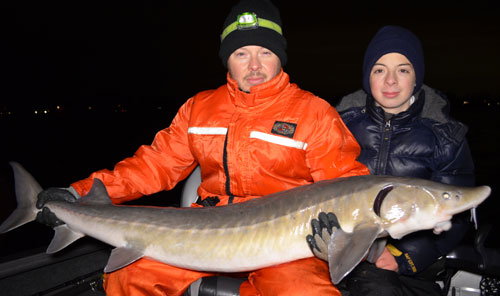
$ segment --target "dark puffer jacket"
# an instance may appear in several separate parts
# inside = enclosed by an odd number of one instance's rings
[[[372,174],[415,177],[461,186],[474,186],[474,167],[470,151],[465,136],[468,129],[465,125],[449,117],[449,105],[447,100],[430,87],[424,85],[419,92],[415,94],[416,100],[407,111],[392,116],[387,122],[383,109],[376,106],[373,98],[360,90],[343,98],[337,108],[343,120],[361,146],[361,153],[358,160],[367,166]],[[464,236],[469,227],[468,214],[454,216],[452,229],[437,236],[430,231],[423,231],[411,234],[399,240],[389,242],[403,253],[396,257],[401,274],[414,274],[420,272],[456,246]]]

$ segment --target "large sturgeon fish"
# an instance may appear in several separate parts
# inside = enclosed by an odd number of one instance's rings
[[[337,282],[365,256],[375,239],[389,235],[395,238],[400,238],[409,233],[425,229],[445,230],[449,228],[451,216],[477,206],[489,196],[491,189],[487,186],[471,188],[450,186],[424,180],[382,176],[357,176],[323,181],[280,192],[246,202],[225,206],[205,208],[167,208],[112,205],[104,185],[96,179],[90,193],[75,203],[52,201],[45,204],[56,216],[67,224],[55,227],[55,235],[47,250],[48,254],[57,252],[81,237],[88,235],[115,247],[111,254],[104,272],[111,272],[127,265],[143,257],[147,257],[172,265],[193,270],[223,272],[243,272],[313,256],[305,237],[311,233],[311,220],[321,212],[333,212],[337,217],[343,231],[350,234],[347,242],[331,244],[343,249],[329,248],[329,264],[332,281]],[[35,219],[38,210],[35,206],[37,195],[42,189],[32,176],[19,164],[11,163],[14,170],[18,207],[0,227],[1,234]]]

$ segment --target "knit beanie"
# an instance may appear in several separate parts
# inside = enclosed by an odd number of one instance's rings
[[[229,14],[225,19],[221,36],[221,41],[219,55],[225,67],[227,67],[227,61],[230,55],[238,48],[249,45],[256,45],[264,47],[270,50],[279,57],[282,66],[286,65],[287,57],[286,51],[287,42],[282,33],[280,13],[278,9],[268,0],[242,0],[234,6],[233,6]]]
[[[378,31],[370,42],[365,53],[363,64],[363,89],[369,94],[371,94],[370,83],[370,74],[374,65],[379,58],[388,53],[399,53],[405,56],[414,67],[416,79],[416,85],[414,89],[414,94],[421,88],[423,81],[425,68],[423,52],[421,43],[417,36],[410,31],[402,27],[396,26],[384,26]]]

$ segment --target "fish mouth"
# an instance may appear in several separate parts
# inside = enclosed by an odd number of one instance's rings
[[[436,223],[436,224],[433,229],[433,233],[437,235],[443,232],[443,231],[447,231],[452,228],[452,224],[450,220],[446,220]],[[451,220],[451,217],[450,218]]]

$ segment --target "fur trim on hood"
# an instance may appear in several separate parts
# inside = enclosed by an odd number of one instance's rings
[[[441,95],[438,91],[424,84],[419,92],[415,93],[415,98],[419,98],[423,91],[425,95],[425,103],[421,115],[422,118],[428,118],[440,123],[445,123],[449,121],[449,105],[448,100]],[[366,105],[367,93],[362,89],[343,97],[340,102],[336,107],[337,111],[341,112],[353,107],[363,107]]]

